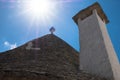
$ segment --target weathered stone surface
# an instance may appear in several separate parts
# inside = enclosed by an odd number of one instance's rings
[[[33,44],[32,48],[40,48],[40,50],[29,49],[29,50],[25,48],[27,47],[29,43],[28,43],[13,50],[5,52],[1,54],[0,55],[0,68],[1,70],[20,71],[18,70],[26,71],[42,73],[45,73],[58,76],[67,80],[71,80],[76,79],[77,72],[78,66],[78,52],[76,51],[66,43],[62,40],[56,36],[52,34],[39,38],[29,42],[32,42]]]

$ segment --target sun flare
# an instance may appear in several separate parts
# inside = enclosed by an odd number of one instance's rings
[[[55,7],[56,7],[54,2],[53,2],[50,0],[29,0],[25,2],[24,7],[25,11],[26,11],[33,16],[38,17],[48,16],[53,12],[51,11],[55,11]]]
[[[20,4],[21,7],[22,5],[21,10],[21,11],[20,15],[24,15],[26,19],[30,19],[28,20],[30,23],[30,25],[37,25],[38,26],[42,24],[46,25],[46,21],[48,24],[53,24],[53,21],[59,17],[57,16],[59,13],[61,9],[61,3],[57,0],[23,0]]]
[[[51,9],[50,5],[51,7],[51,2],[47,0],[32,0],[28,2],[30,3],[27,4],[27,6],[33,14],[33,15],[37,15],[35,16],[40,15],[42,15],[43,16],[51,11],[48,10],[52,10]]]

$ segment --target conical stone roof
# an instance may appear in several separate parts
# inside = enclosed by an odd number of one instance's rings
[[[0,78],[10,78],[13,80],[15,79],[20,80],[24,79],[25,80],[75,80],[77,79],[78,65],[78,52],[76,51],[66,43],[62,40],[56,36],[52,34],[49,34],[42,37],[31,41],[13,50],[8,51],[1,54],[0,55]]]

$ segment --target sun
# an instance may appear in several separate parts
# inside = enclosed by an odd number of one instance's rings
[[[55,6],[56,8],[55,4],[56,3],[51,0],[27,0],[24,4],[24,10],[25,12],[30,14],[31,15],[35,17],[39,17],[40,18],[41,17],[50,16],[53,10],[54,12],[55,10]]]
[[[30,0],[27,4],[27,9],[28,7],[31,12],[32,14],[33,12],[33,15],[39,16],[40,15],[44,16],[45,14],[49,13],[52,7],[51,8],[52,5],[50,1],[48,0]]]
[[[19,15],[24,16],[25,19],[27,19],[31,27],[31,25],[39,26],[42,25],[46,25],[46,21],[48,25],[49,24],[52,25],[54,21],[54,20],[58,19],[59,12],[61,11],[61,3],[57,0],[23,0],[19,3],[20,7],[21,5]]]

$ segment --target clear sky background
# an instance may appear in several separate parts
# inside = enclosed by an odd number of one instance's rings
[[[107,28],[111,39],[116,52],[120,61],[120,26],[119,28],[120,22],[120,0],[56,0],[57,4],[56,6],[55,4],[55,9],[50,11],[50,13],[46,15],[41,15],[43,16],[38,18],[40,19],[36,19],[30,14],[29,10],[28,12],[24,10],[23,2],[21,2],[25,0],[0,0],[0,52],[3,52],[14,48],[22,45],[27,42],[31,40],[45,35],[50,33],[48,29],[52,26],[54,26],[56,30],[55,35],[56,35],[61,38],[73,47],[78,51],[79,51],[79,41],[78,28],[77,26],[72,19],[72,18],[76,13],[85,8],[88,6],[92,5],[95,1],[99,2],[107,16],[110,21],[111,22],[107,24]]]

